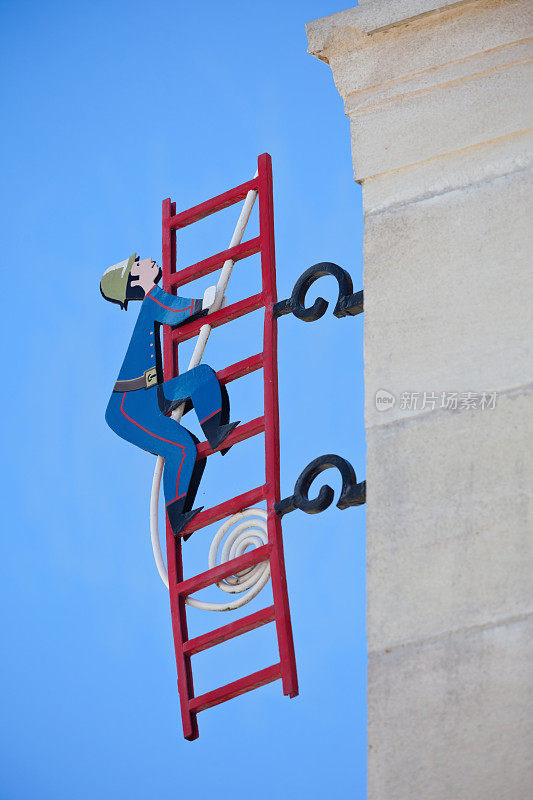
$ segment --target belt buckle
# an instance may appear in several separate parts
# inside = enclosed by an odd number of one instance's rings
[[[145,381],[145,388],[148,389],[157,384],[157,370],[155,366],[145,371],[144,375]]]

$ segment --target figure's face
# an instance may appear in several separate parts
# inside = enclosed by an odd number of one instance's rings
[[[159,271],[159,268],[156,262],[151,258],[149,258],[136,260],[131,269],[132,276],[137,276],[140,282],[144,282],[151,279],[155,281]]]
[[[134,263],[131,270],[131,286],[140,285],[147,293],[158,280],[160,276],[160,269],[156,262],[151,258],[147,258],[143,259],[137,259]]]

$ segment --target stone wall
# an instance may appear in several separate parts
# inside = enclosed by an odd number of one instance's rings
[[[359,6],[307,24],[309,52],[329,64],[350,120],[355,179],[362,184],[365,221],[364,270],[367,469],[369,800],[531,800],[533,796],[533,712],[531,693],[533,669],[531,496],[533,489],[532,445],[533,371],[531,206],[527,201],[531,178],[530,0],[361,0]]]

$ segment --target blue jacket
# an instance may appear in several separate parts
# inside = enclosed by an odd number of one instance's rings
[[[192,315],[201,311],[202,301],[188,298],[178,297],[167,293],[155,285],[142,302],[137,321],[121,368],[118,376],[118,380],[128,380],[140,377],[146,370],[157,367],[157,383],[162,383],[163,379],[159,333],[160,324],[177,325],[184,322]]]
[[[207,365],[203,364],[163,383],[163,366],[159,338],[160,324],[179,325],[201,311],[202,301],[174,296],[155,286],[142,301],[137,321],[118,377],[118,381],[129,381],[145,375],[145,385],[136,389],[114,388],[106,410],[106,421],[113,431],[124,439],[149,452],[162,456],[165,460],[163,480],[166,502],[171,502],[187,494],[195,468],[198,472],[194,492],[206,460],[201,462],[201,468],[195,467],[197,454],[196,440],[189,431],[168,416],[172,405],[190,398],[200,422],[222,411],[223,399],[216,373]]]

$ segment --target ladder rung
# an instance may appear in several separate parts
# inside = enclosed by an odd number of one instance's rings
[[[269,559],[272,547],[272,544],[266,544],[248,551],[242,555],[221,564],[207,571],[186,580],[176,585],[177,594],[188,595],[220,581],[229,576]]]
[[[189,708],[191,712],[197,713],[204,710],[271,682],[281,677],[281,664],[276,664],[265,669],[258,671],[212,691],[194,698],[189,701]]]
[[[246,182],[200,204],[170,217],[165,221],[167,226],[171,229],[176,229],[184,227],[193,223],[213,213],[224,209],[244,199],[249,191],[258,189],[258,178]]]
[[[200,330],[202,326],[207,324],[211,327],[214,328],[252,312],[264,306],[263,294],[261,293],[249,297],[230,305],[212,314],[175,328],[171,334],[172,340],[179,342],[185,341],[196,335]]]
[[[275,609],[273,605],[195,638],[191,639],[184,643],[183,650],[185,654],[192,655],[248,632],[275,620]]]
[[[266,496],[266,486],[261,486],[233,498],[196,515],[191,522],[183,530],[180,534],[182,536],[186,535],[245,509],[249,508],[259,502],[263,501]]]
[[[235,262],[241,260],[259,252],[261,245],[260,237],[256,237],[212,256],[183,269],[171,275],[169,281],[170,286],[177,287],[209,274],[223,265],[227,260],[231,260]]]
[[[263,354],[260,353],[229,366],[224,369],[217,372],[218,381],[224,384],[228,383],[262,368],[263,364]]]
[[[206,458],[214,453],[250,438],[261,433],[265,430],[265,424],[264,415],[236,427],[218,447],[214,451],[207,441],[202,442],[197,445],[197,455],[198,459]]]

